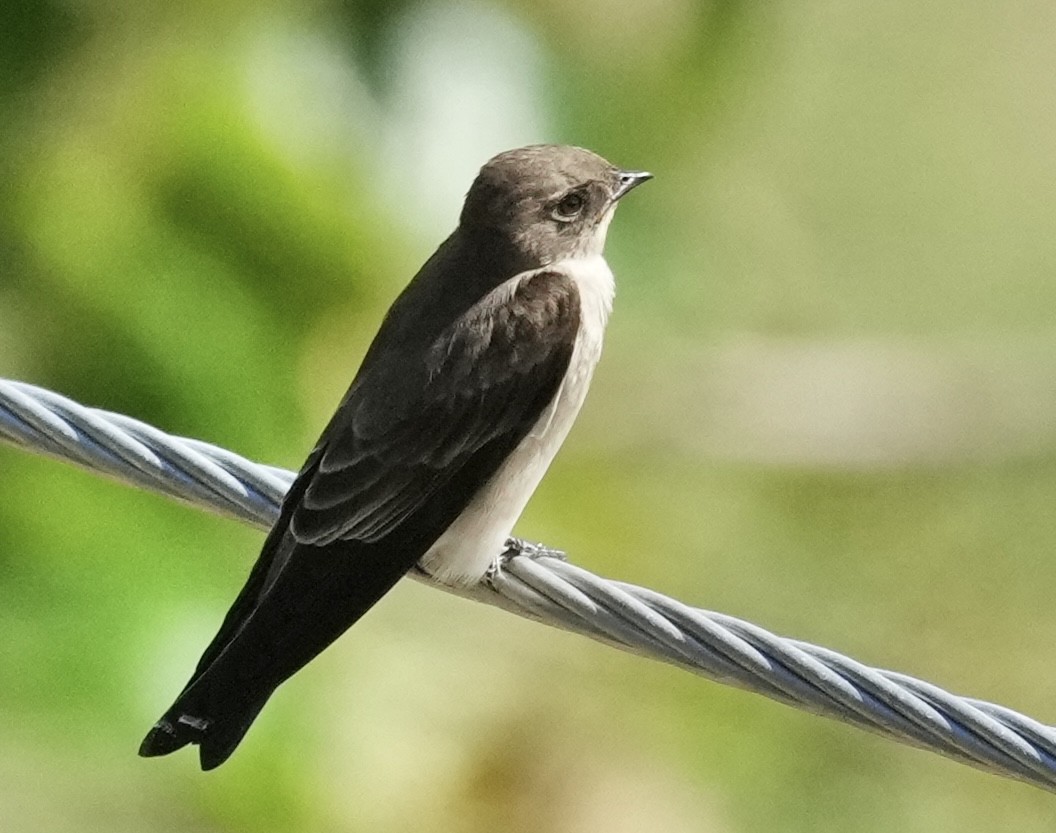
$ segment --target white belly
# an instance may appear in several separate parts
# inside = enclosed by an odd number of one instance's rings
[[[529,433],[489,481],[421,559],[422,567],[439,581],[449,584],[469,584],[479,580],[499,555],[516,522],[568,433],[582,405],[601,351],[604,330],[611,308],[614,292],[613,276],[603,258],[599,255],[553,265],[563,269],[574,278],[580,295],[580,325],[566,375],[556,396]]]

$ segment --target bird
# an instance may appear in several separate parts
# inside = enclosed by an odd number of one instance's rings
[[[273,692],[348,629],[413,568],[447,585],[468,586],[482,580],[512,550],[532,551],[532,545],[512,537],[513,527],[578,415],[599,356],[615,292],[614,277],[602,253],[617,202],[652,175],[645,171],[621,170],[590,150],[566,145],[532,145],[500,153],[485,163],[467,191],[457,226],[393,302],[347,391],[283,500],[279,514],[246,581],[180,695],[144,738],[138,753],[145,757],[165,755],[190,744],[198,745],[201,769],[211,771],[229,758]]]

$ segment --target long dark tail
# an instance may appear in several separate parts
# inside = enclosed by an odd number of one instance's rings
[[[274,690],[350,627],[402,577],[458,515],[533,424],[546,401],[526,417],[522,431],[507,433],[486,445],[456,472],[410,520],[378,542],[339,541],[325,546],[303,545],[286,532],[290,517],[318,463],[322,444],[306,465],[284,501],[282,513],[246,583],[210,646],[206,649],[190,682],[167,712],[150,731],[139,749],[142,756],[166,755],[189,744],[199,744],[202,769],[212,769],[224,762],[232,753]]]
[[[302,547],[288,539],[281,544],[282,566],[273,582],[266,579],[267,570],[256,568],[247,585],[260,593],[253,604],[251,595],[243,591],[183,692],[145,737],[138,753],[146,757],[165,755],[189,744],[199,744],[202,769],[209,770],[223,763],[233,752],[275,689],[325,648],[357,620],[398,581],[414,562],[403,552],[341,543],[324,547]]]

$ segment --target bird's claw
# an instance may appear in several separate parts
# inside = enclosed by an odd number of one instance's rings
[[[484,576],[484,581],[490,584],[499,576],[505,566],[515,557],[526,557],[533,560],[544,558],[553,558],[563,561],[567,561],[567,555],[564,551],[547,547],[539,543],[530,542],[519,538],[511,537],[506,539],[503,551],[488,568]]]
[[[543,544],[531,542],[519,538],[511,537],[505,541],[505,550],[501,558],[508,561],[511,557],[524,556],[534,560],[542,558],[554,558],[567,562],[567,555],[564,551],[547,547]]]

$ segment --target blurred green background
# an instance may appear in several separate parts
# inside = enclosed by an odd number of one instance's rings
[[[388,303],[449,229],[476,168],[495,151],[534,141],[571,141],[658,176],[620,209],[608,250],[620,286],[604,359],[582,417],[518,529],[567,551],[581,565],[1056,722],[1056,279],[1056,6],[1050,3],[625,0],[486,2],[6,1],[0,9],[0,373],[295,469],[343,392]],[[405,581],[349,635],[279,691],[233,759],[216,773],[200,774],[190,752],[148,762],[134,756],[142,735],[177,693],[256,556],[260,533],[5,446],[0,448],[0,826],[7,831],[729,831],[1052,831],[1056,800],[1044,793]]]

